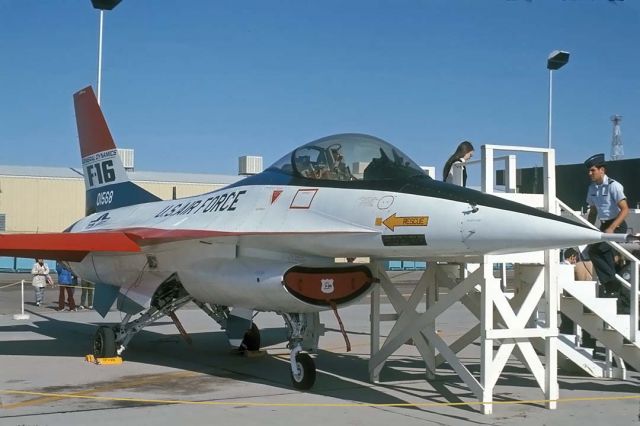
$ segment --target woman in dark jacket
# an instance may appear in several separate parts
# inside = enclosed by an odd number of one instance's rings
[[[445,164],[443,171],[443,181],[450,183],[454,183],[453,180],[453,165],[456,163],[464,163],[470,159],[473,155],[474,149],[471,143],[467,141],[463,141],[463,142],[459,144],[454,154],[449,158]],[[466,167],[462,164],[463,179],[462,186],[466,186],[467,176]]]
[[[58,310],[61,311],[65,309],[65,292],[67,296],[68,309],[71,311],[75,311],[76,309],[74,298],[73,296],[74,290],[73,276],[71,271],[65,267],[61,262],[57,262],[56,266],[56,270],[58,275],[59,295],[58,306]]]

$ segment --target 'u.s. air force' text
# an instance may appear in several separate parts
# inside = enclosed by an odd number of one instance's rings
[[[155,217],[164,217],[202,213],[222,211],[233,211],[236,209],[236,205],[241,195],[245,194],[247,190],[242,190],[216,195],[205,199],[201,199],[188,202],[183,202],[170,205],[162,209]]]

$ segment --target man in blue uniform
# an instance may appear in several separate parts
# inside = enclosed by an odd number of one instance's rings
[[[625,220],[628,213],[628,207],[623,186],[618,182],[610,178],[606,174],[604,154],[596,154],[585,161],[589,176],[592,182],[588,188],[587,203],[590,207],[588,219],[594,225],[596,218],[600,220],[600,231],[607,233],[624,233],[628,230]],[[601,295],[608,297],[618,297],[620,285],[615,277],[616,272],[613,249],[606,242],[590,245],[588,252],[601,285]]]

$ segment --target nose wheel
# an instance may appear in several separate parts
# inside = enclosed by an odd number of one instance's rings
[[[298,346],[291,351],[290,359],[291,365],[291,381],[294,388],[301,390],[306,390],[311,388],[315,382],[316,376],[316,370],[314,361],[307,353],[301,352],[301,347]]]

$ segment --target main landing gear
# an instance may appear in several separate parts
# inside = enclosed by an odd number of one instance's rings
[[[305,349],[312,351],[317,350],[318,340],[320,335],[323,331],[322,326],[319,322],[319,315],[315,313],[308,314],[286,313],[282,315],[288,328],[289,334],[289,342],[287,347],[291,349],[290,356],[290,375],[292,384],[296,389],[305,390],[309,389],[314,385],[316,378],[316,369],[314,361],[308,353],[302,351]]]
[[[259,329],[256,324],[252,322],[251,324],[251,328],[245,332],[242,342],[239,348],[240,351],[258,351],[260,348],[261,340],[260,333]]]
[[[116,343],[115,334],[112,328],[107,326],[100,326],[97,331],[94,337],[93,344],[93,353],[96,358],[108,358],[116,356]]]
[[[93,349],[93,355],[97,358],[106,358],[121,355],[132,338],[136,334],[146,326],[156,321],[166,315],[170,316],[178,309],[193,299],[184,289],[180,284],[173,280],[168,280],[159,287],[155,294],[150,307],[140,317],[133,321],[129,322],[131,318],[132,314],[126,314],[120,324],[114,327],[104,326],[99,327],[93,339],[92,345]]]
[[[239,352],[252,351],[259,351],[261,342],[259,327],[252,321],[246,321],[251,324],[248,330],[238,330],[233,318],[237,319],[237,315],[226,306],[201,302],[195,299],[194,303],[204,311],[209,316],[216,321],[221,328],[226,331],[229,342],[232,346],[236,344]]]
[[[192,298],[186,291],[174,274],[158,288],[153,297],[150,308],[143,312],[136,320],[130,321],[132,314],[126,314],[120,324],[113,327],[105,326],[99,327],[92,341],[93,355],[97,358],[107,358],[121,355],[132,338],[145,327],[166,315],[171,317],[185,339],[190,341],[176,317],[174,312],[191,300],[220,325],[222,329],[227,329],[233,316],[228,307],[201,302]],[[261,343],[259,328],[251,321],[249,330],[243,329],[238,330],[238,339],[235,345],[241,351],[258,351]]]

